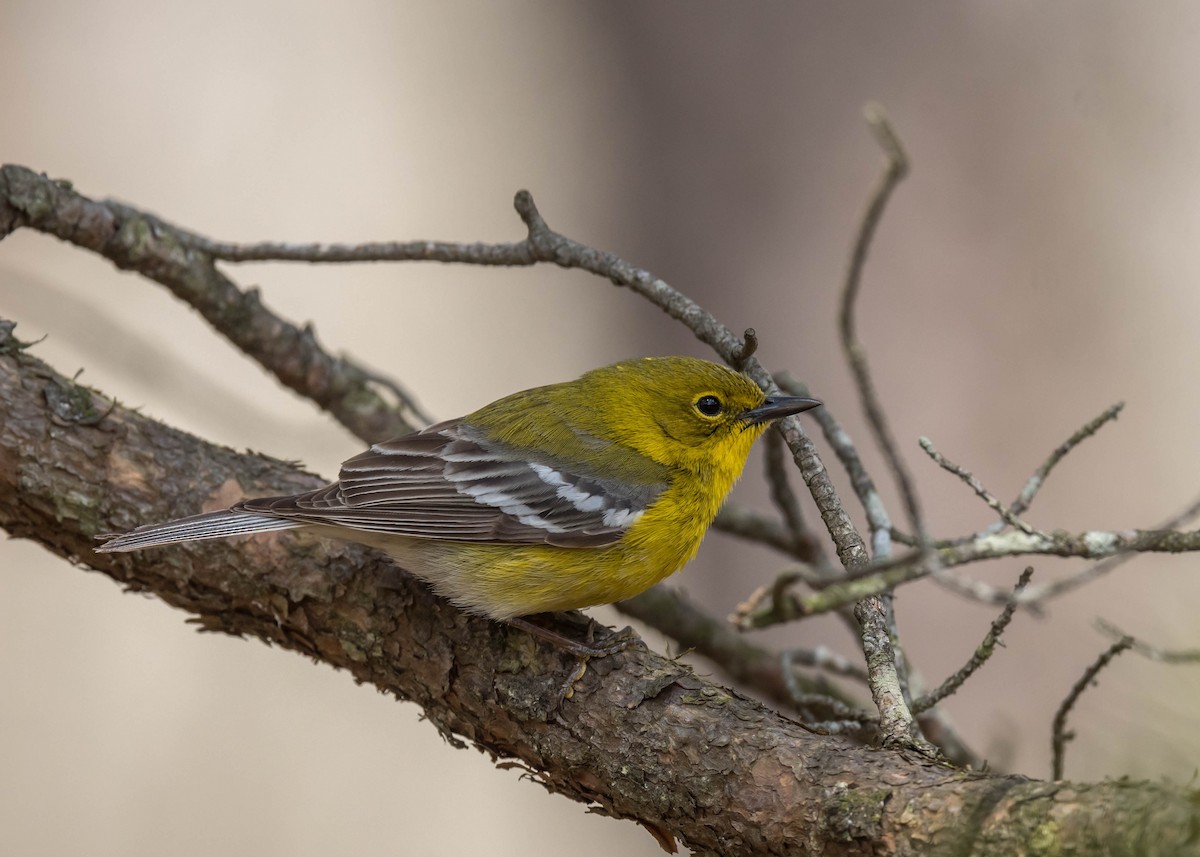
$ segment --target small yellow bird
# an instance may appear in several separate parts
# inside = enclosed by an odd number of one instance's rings
[[[579,379],[516,393],[469,414],[375,446],[342,464],[338,482],[306,494],[241,501],[230,509],[137,528],[98,547],[99,552],[129,551],[173,543],[307,527],[321,534],[376,546],[459,607],[503,621],[531,614],[606,604],[634,596],[675,572],[693,557],[725,497],[741,473],[751,447],[772,420],[819,406],[813,398],[766,396],[749,378],[715,363],[686,357],[633,359],[589,372]]]

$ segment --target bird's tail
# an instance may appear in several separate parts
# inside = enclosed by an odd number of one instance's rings
[[[104,534],[96,537],[107,542],[96,548],[96,552],[125,552],[162,545],[290,529],[304,526],[304,523],[239,510],[235,508],[192,516],[160,524],[145,525],[123,534]]]

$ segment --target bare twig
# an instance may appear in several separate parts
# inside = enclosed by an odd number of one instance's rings
[[[15,165],[0,166],[0,219],[12,227],[31,227],[106,257],[120,268],[134,270],[161,284],[197,310],[213,327],[287,386],[313,400],[361,439],[371,442],[411,431],[415,427],[371,387],[374,377],[352,362],[332,356],[320,346],[310,326],[299,327],[281,318],[263,304],[256,289],[243,290],[216,268],[211,257],[189,246],[180,230],[147,213],[114,202],[97,202],[76,192],[67,185]]]
[[[923,546],[928,540],[914,486],[899,455],[871,376],[865,348],[857,336],[855,308],[868,251],[888,200],[908,170],[908,161],[898,137],[881,107],[871,104],[865,109],[865,118],[886,156],[885,168],[870,198],[853,246],[843,286],[839,324],[842,347],[853,374],[872,431],[898,483],[912,526]],[[908,708],[907,672],[890,599],[870,596],[855,605],[855,615],[862,626],[862,639],[871,681],[872,696],[879,710],[884,743],[920,745],[923,740]],[[872,540],[877,546],[890,536],[890,525],[873,528]],[[883,558],[877,549],[875,559]]]
[[[1028,524],[1017,517],[983,486],[982,482],[969,471],[949,460],[935,448],[929,438],[921,437],[918,442],[921,447],[938,466],[961,479],[967,485],[1008,524],[1028,534],[1032,535],[1038,532]]]
[[[792,700],[794,707],[800,711],[831,710],[835,711],[835,719],[842,721],[855,721],[865,724],[877,722],[877,716],[869,712],[846,705],[819,694],[803,693],[798,688]],[[787,671],[784,675],[794,675],[793,671]]]
[[[929,577],[944,588],[967,599],[990,605],[1006,604],[1013,599],[1011,590],[1005,590],[986,582],[942,568],[934,570]],[[1026,602],[1023,597],[1028,592],[1028,588],[1017,599],[1018,607],[1026,610],[1034,616],[1043,616],[1044,612],[1038,603]]]
[[[1200,662],[1200,648],[1171,650],[1154,646],[1125,633],[1114,625],[1103,619],[1097,619],[1096,624],[1098,629],[1109,636],[1119,640],[1128,639],[1132,641],[1132,648],[1134,652],[1156,662],[1175,665],[1180,664],[1192,664]]]
[[[1063,776],[1065,748],[1067,743],[1075,737],[1075,733],[1067,731],[1066,726],[1067,717],[1080,696],[1094,681],[1097,675],[1116,657],[1133,646],[1134,640],[1129,637],[1124,637],[1114,643],[1093,662],[1071,689],[1059,707],[1054,717],[1052,730],[1053,780],[1061,780]]]
[[[825,437],[851,479],[851,484],[866,514],[872,541],[873,554],[877,561],[888,561],[892,551],[891,536],[893,529],[887,510],[871,478],[863,465],[854,442],[838,421],[830,408],[825,407],[813,412]],[[786,601],[777,597],[769,610],[740,611],[730,618],[742,628],[756,627],[796,618]],[[907,660],[899,640],[899,633],[890,594],[884,594],[884,617],[895,655],[895,660],[902,693],[907,704],[910,700],[907,676]],[[781,388],[793,395],[808,395],[806,387],[783,371],[775,376]],[[951,735],[954,731],[947,722],[938,725],[943,734]]]
[[[839,320],[839,329],[843,351],[854,375],[861,402],[873,434],[899,486],[911,526],[919,541],[926,543],[925,529],[914,485],[900,455],[872,380],[865,347],[857,335],[856,304],[867,254],[886,205],[895,189],[908,173],[908,160],[900,140],[881,107],[869,104],[864,112],[869,126],[887,157],[885,168],[871,196],[852,250],[842,292]]]
[[[1044,602],[1074,590],[1103,576],[1146,552],[1177,552],[1196,549],[1190,546],[1196,541],[1195,533],[1179,533],[1178,528],[1200,515],[1200,497],[1184,510],[1150,530],[1138,531],[1139,537],[1125,547],[1104,557],[1087,556],[1100,561],[1072,575],[1037,586],[1029,586],[1018,598],[1019,605],[1037,610]],[[975,600],[995,604],[1005,603],[1008,598],[1007,593],[986,583],[948,574],[944,570],[934,573],[934,578],[944,585]],[[1118,534],[1100,533],[1085,534],[1101,541]],[[963,540],[947,550],[954,552],[972,543]],[[1050,536],[1040,535],[1053,540],[1061,539],[1064,534],[1056,533]],[[1060,552],[1059,556],[1076,556],[1080,554]],[[993,536],[977,536],[989,540]]]
[[[769,431],[765,440],[765,470],[770,490],[771,499],[779,510],[785,523],[792,535],[793,542],[798,546],[807,542],[819,549],[804,523],[799,502],[788,481],[788,467],[785,463],[785,449],[782,436],[774,431]]]
[[[728,618],[729,623],[741,630],[766,627],[799,618],[794,612],[795,598],[788,591],[790,586],[809,577],[815,578],[814,572],[803,566],[792,566],[777,574],[774,580],[755,589],[744,601],[739,604]]]
[[[851,720],[832,720],[805,724],[805,728],[814,733],[825,736],[860,735],[869,730],[873,733],[876,729],[876,725],[873,721]]]
[[[880,733],[883,746],[916,750],[931,756],[937,755],[933,747],[922,735],[909,707],[907,687],[900,670],[889,600],[882,597],[869,597],[855,602],[854,613],[861,626],[861,635],[869,679],[869,687],[880,718]]]
[[[1028,509],[1036,495],[1055,466],[1080,443],[1094,434],[1107,423],[1116,419],[1124,408],[1124,402],[1118,402],[1080,428],[1061,445],[1055,449],[1042,465],[1038,467],[1009,508],[1012,515],[1021,515]]]
[[[867,674],[860,664],[854,662],[822,645],[812,649],[802,648],[788,649],[781,654],[786,666],[800,665],[822,670],[832,674],[849,678],[865,683],[867,682]]]
[[[754,541],[808,562],[807,558],[798,555],[798,548],[793,539],[792,534],[782,522],[752,510],[734,500],[728,500],[721,509],[712,525],[715,529],[747,540]]]
[[[1027,592],[1023,600],[1030,602],[1040,602],[1053,598],[1091,582],[1105,575],[1136,556],[1136,551],[1156,550],[1152,547],[1130,548],[1124,552],[1100,562],[1073,575],[1037,587],[1036,591]],[[1164,541],[1169,543],[1174,540],[1172,535],[1176,529],[1200,515],[1200,497],[1183,511],[1159,525],[1156,530],[1163,534]]]
[[[965,665],[950,676],[935,690],[914,702],[913,707],[914,714],[919,714],[935,706],[943,699],[951,695],[992,656],[997,645],[1001,643],[1001,635],[1010,622],[1018,606],[1017,597],[1027,585],[1033,573],[1033,567],[1027,567],[1022,573],[1014,587],[1012,596],[999,616],[992,622],[988,632],[979,646]]]
[[[388,389],[396,399],[400,412],[405,415],[406,422],[428,426],[437,421],[420,404],[415,395],[394,379],[371,370],[364,368],[363,372],[367,380]]]
[[[753,328],[747,328],[744,333],[742,346],[732,362],[732,366],[740,371],[744,366],[747,360],[756,353],[759,345],[756,330]]]
[[[950,548],[968,542],[982,534],[977,533],[954,539],[931,539],[927,546],[936,549]],[[893,525],[890,532],[890,536],[893,541],[906,547],[914,548],[918,546],[917,538]],[[1004,528],[996,528],[997,533]]]
[[[872,535],[872,555],[878,557],[890,555],[892,526],[885,506],[874,483],[863,464],[853,440],[836,418],[832,409],[827,406],[808,412],[816,419],[827,441],[850,478],[852,487],[862,506]],[[786,372],[780,372],[774,376],[782,391],[795,396],[810,396],[809,389]]]
[[[785,607],[790,617],[797,618],[828,612],[932,574],[944,575],[947,569],[983,560],[1011,557],[1042,555],[1100,560],[1134,553],[1180,553],[1200,550],[1200,531],[1154,530],[1088,531],[1072,534],[1059,531],[1049,534],[1028,534],[1018,531],[980,537],[969,542],[939,549],[932,559],[918,551],[852,572],[842,581],[828,584],[819,592],[802,598],[788,592],[786,597],[794,602]],[[990,603],[1005,603],[1006,599],[994,594],[984,586],[964,587],[959,591]],[[1046,596],[1031,586],[1017,599],[1020,604],[1032,603]],[[746,616],[741,623],[744,628],[758,627],[759,616]],[[1048,584],[1045,591],[1061,592]]]

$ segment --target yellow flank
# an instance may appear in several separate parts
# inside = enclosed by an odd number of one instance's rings
[[[515,393],[473,413],[376,446],[343,464],[338,482],[306,494],[243,501],[227,510],[144,527],[111,539],[100,551],[124,551],[188,541],[302,527],[384,549],[402,566],[462,608],[498,619],[614,602],[634,596],[678,570],[695,555],[724,498],[742,472],[752,444],[774,419],[818,406],[813,399],[765,395],[750,379],[728,368],[691,357],[661,357],[627,361],[592,371],[576,380]]]
[[[696,555],[705,534],[729,490],[740,475],[751,445],[766,427],[766,423],[729,435],[708,460],[699,460],[679,471],[670,487],[615,544],[590,549],[539,545],[478,544],[391,537],[377,542],[402,566],[433,584],[436,591],[463,608],[498,619],[612,603],[635,596],[679,570]]]

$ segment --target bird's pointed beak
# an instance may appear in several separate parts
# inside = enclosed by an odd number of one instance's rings
[[[771,421],[820,406],[823,402],[807,397],[769,396],[761,405],[743,412],[739,417],[747,427]]]

